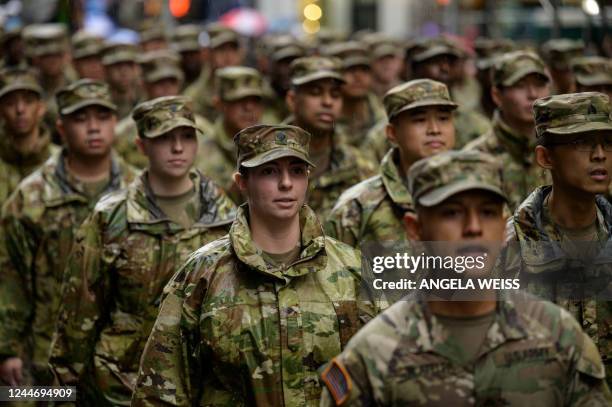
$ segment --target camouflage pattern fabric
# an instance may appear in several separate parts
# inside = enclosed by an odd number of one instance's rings
[[[22,32],[22,36],[24,43],[26,56],[31,57],[63,53],[68,50],[68,32],[66,26],[62,24],[49,23],[51,24],[32,24],[25,27]]]
[[[548,81],[550,80],[547,71],[545,63],[541,60],[539,56],[531,52],[525,51],[516,51],[503,55],[496,59],[493,71],[493,84],[499,87],[505,87],[512,86],[529,74],[537,74],[543,77]]]
[[[584,92],[578,93],[551,96],[536,100],[533,107],[535,117],[537,137],[544,141],[557,139],[560,137],[588,132],[608,132],[612,130],[612,122],[610,100],[607,95],[597,92]]]
[[[439,106],[445,106],[452,110],[456,109],[458,105],[452,101],[447,87],[443,83],[429,79],[416,79],[399,85],[389,90],[383,99],[383,103],[389,120],[391,120],[401,113],[410,110],[422,107]]]
[[[78,59],[96,56],[96,57],[101,54],[104,48],[104,39],[94,34],[81,30],[74,33],[71,40],[72,50],[72,55],[73,59]]]
[[[16,90],[28,90],[34,92],[40,97],[43,95],[43,90],[39,84],[36,76],[36,72],[32,69],[18,66],[19,67],[4,68],[0,70],[0,98]]]
[[[222,118],[218,118],[215,122],[209,137],[205,139],[199,148],[195,164],[197,168],[213,180],[217,185],[221,186],[236,203],[242,203],[243,199],[238,189],[235,185],[232,177],[236,169],[237,150],[231,136],[227,134],[224,127]]]
[[[43,164],[51,155],[57,153],[59,149],[51,143],[50,134],[43,125],[39,130],[39,139],[37,140],[33,149],[29,154],[24,154],[18,151],[11,143],[12,137],[7,133],[5,128],[0,129],[0,206],[4,203],[22,180]]]
[[[465,110],[460,107],[455,111],[454,118],[454,122],[456,133],[455,149],[459,149],[466,145],[471,141],[492,130],[492,125],[490,121],[487,117],[475,110]]]
[[[114,111],[117,109],[111,98],[111,92],[109,86],[104,82],[88,79],[81,79],[68,85],[60,90],[55,96],[59,115],[68,115],[87,106],[93,105],[102,106]]]
[[[457,342],[429,309],[426,302],[410,297],[398,302],[376,318],[353,337],[345,351],[333,360],[322,374],[326,389],[322,394],[321,406],[341,405],[346,406],[396,405],[434,406],[483,405],[535,405],[546,406],[569,405],[610,405],[612,398],[604,380],[605,374],[600,357],[592,341],[585,335],[572,317],[564,310],[550,303],[529,298],[518,298],[519,293],[499,300],[494,320],[473,363],[462,364],[462,351]]]
[[[342,69],[342,62],[340,59],[332,57],[309,56],[296,59],[292,62],[290,67],[291,73],[290,73],[292,85],[299,86],[315,81],[328,78],[337,80],[342,83],[346,82],[341,73]]]
[[[365,137],[362,147],[360,149],[364,156],[371,162],[380,162],[385,156],[391,148],[396,146],[386,137],[386,128],[388,124],[388,120],[386,118],[376,123],[368,132]]]
[[[199,221],[187,229],[171,221],[157,206],[145,173],[136,179],[127,189],[104,196],[78,230],[75,244],[66,266],[59,319],[50,357],[50,363],[61,385],[79,385],[78,398],[82,405],[125,405],[129,403],[135,383],[140,356],[156,317],[163,288],[181,264],[185,262],[190,254],[207,243],[225,235],[236,214],[234,205],[224,193],[209,180],[196,171],[191,171],[190,177],[195,186],[200,205]]]
[[[428,207],[437,205],[449,197],[460,192],[470,189],[480,189],[492,192],[506,199],[503,192],[502,175],[502,169],[497,160],[490,155],[475,151],[451,151],[444,152],[419,160],[410,167],[407,176],[408,188],[415,203]]]
[[[584,86],[612,85],[612,59],[594,56],[586,57],[577,58],[571,61],[572,70],[577,83]]]
[[[493,130],[465,145],[464,150],[474,150],[490,154],[496,158],[503,166],[504,191],[508,199],[509,208],[513,212],[533,190],[539,186],[548,184],[552,182],[549,172],[541,168],[535,161],[535,149],[536,143],[535,136],[519,134],[508,126],[501,117],[500,112],[496,111],[493,118]]]
[[[204,117],[211,122],[214,122],[219,114],[214,105],[214,76],[211,68],[207,65],[205,65],[197,80],[196,80],[183,91],[183,95],[191,98],[194,103],[194,111]]]
[[[352,248],[324,235],[313,211],[305,205],[300,212],[302,250],[298,260],[288,266],[270,267],[265,264],[261,251],[253,243],[246,215],[247,205],[241,207],[227,237],[211,243],[197,251],[166,287],[159,314],[142,356],[136,389],[132,400],[133,406],[167,405],[263,406],[318,406],[321,389],[317,377],[317,369],[341,350],[351,336],[378,311],[374,304],[359,296],[361,257]]]
[[[380,173],[376,176],[361,182],[342,193],[329,215],[325,224],[325,230],[326,234],[351,246],[357,248],[364,242],[370,241],[374,242],[406,240],[403,219],[405,211],[413,210],[412,198],[400,174],[399,161],[399,151],[395,148],[387,153],[380,165]]]
[[[98,198],[89,199],[84,191],[84,186],[67,171],[65,164],[65,151],[53,155],[37,170],[24,179],[3,206],[0,236],[0,302],[0,356],[20,356],[30,366],[36,383],[43,383],[50,378],[47,365],[49,348],[60,303],[60,288],[67,258],[71,250],[75,230],[92,210]],[[123,188],[135,177],[135,171],[117,158],[113,156],[109,183],[103,193]]]
[[[229,102],[236,101],[250,96],[263,97],[264,93],[263,89],[264,85],[263,79],[260,73],[255,69],[249,67],[239,66],[234,66],[218,69],[215,73],[217,86],[216,91],[219,98],[224,101]]]
[[[563,240],[554,223],[545,213],[544,202],[552,189],[551,185],[538,188],[522,203],[508,223],[507,241],[512,242],[519,242],[519,246],[511,245],[506,255],[504,272],[509,276],[522,278],[522,286],[535,294],[559,304],[573,314],[588,335],[593,339],[601,354],[606,368],[608,385],[612,383],[612,304],[608,301],[582,300],[570,300],[567,292],[564,292],[562,278],[565,274],[595,278],[601,273],[610,273],[609,256],[606,264],[601,262],[596,257],[593,264],[571,258],[559,247],[559,242]],[[610,242],[610,232],[612,228],[612,205],[602,197],[598,197],[596,202],[597,206],[597,225],[599,241],[603,244]],[[552,279],[542,282],[541,276],[557,273],[559,283],[549,284]]]
[[[145,168],[148,164],[148,159],[138,148],[135,141],[138,137],[138,130],[135,122],[132,117],[126,117],[118,122],[115,128],[115,136],[114,148],[122,157],[128,163],[138,168]],[[205,143],[214,133],[214,129],[212,124],[202,116],[194,113],[195,122],[198,129],[199,155],[203,155],[202,150]],[[201,157],[195,160],[197,165]]]
[[[349,117],[341,117],[336,122],[336,127],[339,133],[343,135],[345,139],[343,142],[358,148],[362,147],[366,141],[366,137],[370,130],[377,125],[378,122],[382,120],[386,120],[386,116],[385,111],[380,101],[376,95],[370,92],[367,96],[367,117],[365,121],[355,120]]]

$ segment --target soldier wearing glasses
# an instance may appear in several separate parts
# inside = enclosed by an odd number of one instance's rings
[[[612,346],[610,327],[612,323],[612,309],[609,301],[596,301],[587,293],[577,298],[577,289],[592,286],[595,281],[604,290],[610,280],[610,260],[604,258],[607,251],[600,249],[611,240],[612,220],[612,205],[601,195],[608,191],[612,169],[612,120],[610,116],[610,101],[607,95],[595,92],[558,95],[539,99],[534,104],[537,137],[536,158],[537,164],[551,173],[552,185],[539,187],[521,204],[508,223],[508,240],[519,244],[509,246],[506,264],[506,273],[520,277],[522,287],[536,294],[561,305],[570,311],[597,345],[606,367],[608,384],[611,376]]]

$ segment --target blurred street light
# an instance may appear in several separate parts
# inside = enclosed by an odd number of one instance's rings
[[[599,5],[596,0],[582,0],[582,5],[583,11],[587,14],[592,16],[596,16],[600,14],[600,9]]]

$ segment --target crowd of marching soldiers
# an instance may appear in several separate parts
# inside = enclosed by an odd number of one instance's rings
[[[139,45],[111,43],[81,30],[70,37],[62,24],[33,25],[3,33],[0,80],[0,384],[8,386],[77,386],[77,406],[219,405],[298,406],[329,405],[612,405],[612,304],[605,298],[568,299],[555,284],[558,276],[574,273],[612,289],[612,258],[598,256],[612,239],[612,204],[608,201],[612,174],[612,59],[585,55],[584,43],[567,39],[552,39],[538,48],[508,40],[478,38],[470,49],[460,38],[440,37],[401,42],[376,32],[357,32],[349,38],[327,31],[307,40],[280,33],[259,38],[251,50],[236,32],[216,22],[205,27],[181,25],[168,36],[160,24],[141,30]],[[360,248],[371,241],[440,241],[484,247],[486,242],[506,242],[510,248],[487,271],[521,279],[525,293],[486,292],[476,301],[441,301],[422,292],[395,302],[362,289],[365,278]],[[543,275],[550,275],[553,288],[536,283]],[[580,250],[584,242],[596,250]]]

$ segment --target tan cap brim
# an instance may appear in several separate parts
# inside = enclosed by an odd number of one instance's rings
[[[5,88],[0,89],[0,98],[9,93],[14,91],[21,90],[28,90],[36,93],[40,96],[42,96],[43,92],[42,88],[38,86],[34,85],[30,85],[21,83],[17,83],[15,84],[10,85],[3,87]]]
[[[294,86],[299,86],[311,82],[324,79],[335,79],[343,83],[347,82],[342,75],[333,71],[322,70],[311,74],[296,78],[291,81]]]
[[[117,111],[117,106],[110,102],[100,99],[87,99],[89,100],[84,100],[78,103],[64,108],[60,110],[60,115],[68,115],[73,113],[83,108],[90,106],[101,106],[109,109],[113,111]]]
[[[451,101],[444,99],[425,99],[416,101],[405,106],[400,109],[392,114],[389,118],[390,119],[406,111],[422,107],[437,106],[444,106],[448,107],[452,110],[455,110],[458,106],[457,104]]]
[[[581,75],[579,74],[575,75],[575,79],[580,85],[587,86],[611,85],[612,85],[612,76],[604,74],[605,73],[601,73],[596,75]]]
[[[202,132],[201,131],[194,122],[186,118],[181,117],[163,123],[156,131],[149,133],[143,135],[139,133],[140,138],[141,137],[150,139],[159,137],[177,128],[181,127],[185,127],[192,128],[198,132]]]
[[[530,68],[521,69],[514,71],[511,76],[507,78],[503,81],[501,83],[502,86],[508,87],[513,85],[528,75],[533,74],[537,74],[549,81],[550,79],[545,71],[534,67],[528,67]]]
[[[498,188],[486,183],[475,181],[460,181],[456,182],[453,182],[424,194],[417,199],[418,204],[425,207],[430,207],[435,206],[452,196],[459,193],[470,190],[484,190],[492,192],[498,195],[503,199],[507,201],[505,194]]]
[[[165,79],[175,79],[179,81],[183,81],[183,73],[179,70],[174,69],[170,68],[163,68],[151,72],[146,75],[144,79],[148,83],[153,83],[160,80]]]
[[[230,102],[236,101],[248,97],[253,97],[251,96],[263,98],[265,96],[263,90],[258,88],[240,88],[235,91],[227,93],[223,95],[223,101]]]
[[[244,161],[238,164],[247,168],[251,168],[259,166],[265,163],[273,161],[280,158],[287,157],[295,157],[305,162],[314,168],[315,166],[312,162],[308,160],[305,154],[299,152],[294,149],[280,147],[266,152]]]
[[[546,134],[561,135],[572,135],[584,133],[596,132],[605,131],[612,132],[612,120],[607,122],[586,122],[573,124],[546,130],[541,137],[546,136]]]

